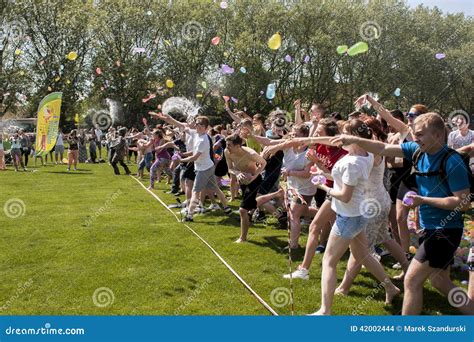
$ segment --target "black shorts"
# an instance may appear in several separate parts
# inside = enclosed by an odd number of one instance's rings
[[[318,188],[315,195],[314,196],[315,201],[318,208],[320,208],[326,199],[327,195],[326,191],[322,190],[323,189]]]
[[[265,195],[277,190],[274,189],[276,184],[278,183],[280,176],[281,168],[275,168],[277,169],[269,170],[265,170],[264,175],[264,177],[259,190],[259,194],[264,195]]]
[[[455,253],[461,241],[463,233],[463,229],[451,228],[444,228],[440,229],[436,229],[424,230],[419,240],[419,247],[414,258],[423,264],[425,261],[429,261],[429,266],[433,268],[446,269],[453,263]]]
[[[215,176],[218,177],[222,177],[228,174],[228,168],[227,163],[225,157],[223,157],[216,165],[215,172]]]
[[[258,175],[257,178],[247,185],[241,184],[240,187],[242,191],[242,200],[240,204],[240,207],[249,211],[257,208],[257,203],[256,198],[259,191],[260,186],[262,183],[262,179],[261,175]]]
[[[188,179],[194,181],[196,176],[193,162],[188,163],[184,164],[182,174],[182,178],[184,179]]]

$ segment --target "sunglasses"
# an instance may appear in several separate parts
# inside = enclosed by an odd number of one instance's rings
[[[418,116],[418,113],[414,112],[409,112],[405,115],[409,118],[414,118]]]

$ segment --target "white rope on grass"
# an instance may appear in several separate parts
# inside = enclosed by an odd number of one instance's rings
[[[267,303],[248,285],[245,281],[223,258],[211,245],[194,230],[186,224],[184,223],[182,224],[189,230],[207,246],[217,257],[224,265],[242,284],[271,314],[278,317],[278,313]],[[160,197],[150,190],[145,187],[136,177],[130,176],[139,184],[149,193],[176,218],[177,222],[181,222],[179,218],[176,213],[172,211]]]

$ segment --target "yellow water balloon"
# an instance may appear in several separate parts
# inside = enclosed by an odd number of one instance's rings
[[[71,61],[75,61],[76,60],[78,56],[77,52],[73,51],[72,51],[68,53],[67,58],[67,59]]]
[[[15,51],[15,55],[20,55],[24,52],[20,49],[16,49]]]
[[[174,86],[174,84],[173,80],[169,79],[167,80],[166,81],[166,86],[169,88],[173,88]]]
[[[275,50],[279,49],[281,46],[282,38],[280,34],[278,33],[273,34],[268,41],[268,45],[270,49]]]

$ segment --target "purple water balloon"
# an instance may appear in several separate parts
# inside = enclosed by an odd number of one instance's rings
[[[238,99],[237,98],[231,97],[231,101],[235,103],[238,103]]]
[[[293,58],[289,55],[286,55],[284,58],[286,62],[291,63],[292,59]]]
[[[445,58],[447,56],[443,53],[437,53],[435,56],[436,59],[440,60]]]
[[[304,59],[304,63],[308,63],[310,60],[310,56],[306,55]]]
[[[231,67],[225,64],[222,64],[221,69],[221,71],[225,74],[232,74],[234,72],[234,68]]]
[[[403,199],[403,203],[406,205],[410,206],[413,205],[414,201],[412,198],[408,197],[409,195],[416,196],[417,196],[417,193],[414,191],[408,191],[405,195]]]
[[[321,184],[325,184],[327,179],[326,178],[325,176],[321,175],[314,175],[316,176],[312,177],[311,182],[315,185]]]

